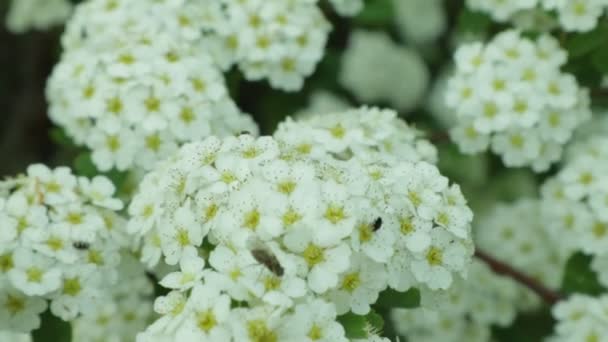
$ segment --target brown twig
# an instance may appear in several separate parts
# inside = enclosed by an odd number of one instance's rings
[[[477,249],[474,256],[486,263],[495,273],[509,277],[524,286],[530,289],[546,302],[547,304],[552,305],[563,299],[563,295],[557,291],[547,287],[533,278],[505,263],[500,261],[483,251]]]
[[[450,136],[448,132],[446,131],[437,131],[439,132],[434,132],[428,135],[428,139],[431,143],[435,144],[448,143],[450,142]]]

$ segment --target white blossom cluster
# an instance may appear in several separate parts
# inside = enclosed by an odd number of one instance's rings
[[[487,45],[480,42],[462,45],[455,53],[456,73],[448,82],[446,93],[446,103],[456,114],[459,123],[451,131],[451,135],[463,153],[474,153],[485,151],[490,145],[493,152],[501,156],[505,165],[509,167],[531,166],[537,172],[544,171],[561,157],[563,146],[570,139],[575,128],[590,117],[588,92],[579,87],[574,76],[561,72],[560,68],[566,61],[566,52],[560,48],[558,42],[549,35],[541,35],[535,41],[524,37],[516,30],[508,30],[497,35]]]
[[[311,74],[322,57],[329,32],[331,27],[316,4],[318,0],[250,0],[246,1],[230,0],[221,0],[222,5],[217,5],[219,18],[212,27],[215,36],[211,38],[216,41],[216,61],[226,69],[235,62],[248,80],[257,80],[268,79],[272,87],[288,91],[295,91],[302,88],[304,78]],[[348,10],[349,3],[355,3],[361,0],[333,1],[337,3],[346,3],[341,8]]]
[[[585,32],[594,29],[598,24],[600,18],[605,12],[608,5],[608,1],[604,0],[468,0],[467,5],[472,9],[479,10],[488,13],[495,20],[501,22],[509,21],[515,19],[519,15],[524,15],[528,12],[543,11],[552,11],[556,12],[559,25],[565,31]]]
[[[92,152],[92,159],[98,169],[104,171],[113,168],[124,170],[138,168],[149,170],[156,161],[164,158],[176,150],[182,143],[212,135],[229,135],[245,130],[255,133],[257,128],[250,118],[242,114],[230,98],[222,75],[207,52],[197,47],[189,37],[199,33],[195,28],[176,26],[189,7],[155,3],[126,2],[120,6],[118,1],[107,3],[96,0],[80,5],[64,37],[65,51],[61,61],[56,67],[48,82],[47,95],[50,105],[50,117],[78,144],[85,144]],[[80,23],[90,18],[96,18],[92,22]],[[141,14],[150,20],[140,21]],[[111,14],[96,16],[110,10]]]
[[[9,10],[6,19],[6,25],[9,30],[15,33],[23,33],[31,29],[40,30],[46,30],[54,26],[61,24],[67,19],[71,12],[72,6],[69,0],[11,0]]]
[[[582,251],[595,257],[591,267],[598,273],[600,282],[608,286],[608,177],[608,139],[603,134],[593,136],[573,144],[561,169],[554,177],[546,181],[541,190],[543,197],[543,214],[547,227],[548,232],[553,236],[553,241],[567,252]]]
[[[132,217],[127,229],[142,240],[142,261],[152,268],[163,258],[166,264],[179,266],[159,283],[172,290],[168,295],[157,299],[154,309],[162,316],[138,337],[138,341],[156,341],[165,339],[190,340],[195,339],[253,341],[296,341],[308,338],[321,341],[345,341],[344,330],[335,320],[336,316],[351,311],[357,314],[367,314],[381,291],[389,287],[401,291],[424,285],[432,290],[449,288],[455,275],[464,273],[472,253],[470,234],[471,213],[457,185],[449,186],[446,178],[440,175],[436,167],[424,161],[396,161],[390,158],[368,162],[355,158],[344,160],[323,152],[316,146],[266,137],[258,138],[246,134],[222,139],[210,137],[201,142],[186,145],[175,155],[146,176],[128,210]]]
[[[11,332],[13,331],[0,331],[0,341],[21,342],[31,342],[32,340],[30,334]]]
[[[548,230],[554,229],[552,225],[547,223],[541,214],[543,201],[536,199],[522,198],[512,203],[499,203],[480,216],[474,227],[475,239],[476,246],[486,251],[499,260],[505,262],[532,277],[549,288],[557,289],[561,284],[566,262],[570,254],[554,242],[552,234]],[[539,302],[537,297],[531,297],[529,292],[516,304],[523,309],[534,308]]]
[[[407,341],[414,342],[452,342],[471,341],[486,342],[490,340],[492,326],[507,326],[512,323],[516,315],[517,309],[516,304],[519,299],[519,290],[515,282],[510,279],[495,275],[486,265],[479,261],[474,261],[470,267],[466,279],[458,278],[450,289],[443,291],[437,291],[433,292],[423,291],[421,307],[413,309],[392,309],[391,318],[399,335],[407,337]]]
[[[117,266],[118,278],[115,284],[106,288],[106,300],[93,307],[88,311],[78,317],[72,322],[73,331],[71,340],[81,342],[97,342],[101,341],[124,342],[134,341],[137,333],[144,330],[151,320],[153,309],[153,286],[146,276],[144,269],[135,257],[126,253],[121,253],[121,263]]]
[[[217,67],[226,70],[236,64],[249,81],[267,79],[272,87],[288,91],[296,91],[302,87],[304,78],[311,74],[322,57],[331,26],[317,5],[318,0],[175,0],[148,1],[144,0],[92,0],[79,7],[70,23],[63,41],[64,46],[78,46],[100,32],[131,32],[143,29],[152,38],[160,26],[164,32],[169,32],[172,39],[185,38],[191,42],[197,54],[209,54]],[[335,1],[335,6],[353,14],[361,9],[361,0]],[[152,46],[159,44],[156,39],[150,39]],[[112,37],[104,33],[106,42]]]
[[[416,50],[395,44],[388,35],[382,32],[377,32],[361,30],[356,30],[351,34],[348,47],[344,52],[339,77],[339,81],[342,86],[353,93],[357,99],[363,102],[384,102],[401,111],[410,111],[422,100],[430,79],[428,68],[422,58]]]
[[[558,321],[554,329],[554,335],[547,341],[554,342],[587,341],[604,341],[608,335],[608,295],[604,295],[599,297],[591,297],[586,295],[574,294],[567,299],[556,304],[552,310],[553,316]]]
[[[127,223],[115,213],[122,208],[122,201],[113,198],[114,186],[106,177],[98,176],[90,180],[83,177],[75,177],[68,168],[62,167],[51,169],[39,164],[28,167],[26,175],[0,183],[0,264],[0,329],[21,332],[28,332],[38,327],[40,322],[38,315],[46,309],[48,299],[53,314],[65,320],[70,320],[92,308],[103,299],[104,289],[116,279],[115,267],[120,261],[119,249],[128,245],[130,240],[123,228]]]
[[[353,16],[359,13],[363,9],[364,5],[364,0],[329,0],[334,7],[337,13],[343,16]]]
[[[401,35],[406,41],[418,44],[427,44],[432,42],[438,38],[446,30],[448,22],[445,7],[444,0],[393,0],[392,3],[394,9],[395,23]]]
[[[344,159],[356,158],[365,161],[387,160],[396,161],[425,161],[431,163],[437,163],[437,151],[434,145],[425,139],[422,132],[410,126],[398,117],[395,110],[365,107],[308,116],[295,120],[288,118],[277,127],[274,137],[286,146],[286,155],[318,158],[325,157]]]

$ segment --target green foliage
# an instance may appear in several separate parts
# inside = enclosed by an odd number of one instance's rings
[[[579,252],[571,256],[567,262],[565,272],[562,283],[562,291],[564,294],[577,293],[581,293],[591,295],[598,295],[606,291],[606,289],[602,287],[598,280],[597,275],[590,267],[592,257]]]
[[[551,334],[554,322],[550,312],[550,308],[545,308],[540,311],[522,314],[518,316],[513,324],[507,327],[496,327],[494,330],[494,335],[497,342],[535,342],[542,341]]]
[[[384,323],[382,316],[373,311],[364,316],[355,314],[350,312],[337,318],[338,322],[344,327],[347,337],[351,339],[356,338],[363,338],[367,337],[367,332],[371,330],[378,331],[382,330]]]
[[[415,308],[420,306],[420,293],[418,289],[413,288],[405,292],[399,292],[392,289],[388,289],[380,293],[379,297],[375,305],[376,307],[388,309],[389,308]]]
[[[581,57],[606,46],[608,42],[608,24],[600,24],[593,30],[589,32],[578,34],[573,34],[568,36],[563,44],[569,55],[569,58],[577,58]]]
[[[472,33],[477,34],[485,32],[489,29],[492,24],[492,22],[489,16],[483,13],[470,10],[466,8],[460,12],[458,17],[457,24],[457,30],[462,33]]]
[[[51,314],[50,310],[48,310],[41,315],[41,326],[32,332],[32,342],[70,342],[72,339],[72,329],[70,324]]]
[[[76,146],[70,138],[66,134],[64,129],[58,127],[54,127],[50,129],[49,136],[52,142],[62,147],[68,148],[72,148]]]
[[[119,171],[114,169],[108,172],[103,173],[98,170],[95,166],[91,158],[91,153],[87,151],[79,153],[74,160],[73,165],[74,170],[77,175],[92,178],[98,175],[102,175],[108,177],[114,184],[119,191],[122,190],[124,185],[125,187],[128,176],[128,173]]]
[[[393,5],[391,0],[367,0],[364,8],[354,19],[355,24],[363,26],[389,26],[393,19]]]

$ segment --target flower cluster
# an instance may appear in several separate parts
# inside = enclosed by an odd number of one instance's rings
[[[157,31],[169,32],[172,39],[187,39],[198,54],[210,54],[216,67],[225,70],[236,64],[248,80],[268,79],[272,87],[288,91],[300,90],[304,79],[312,73],[323,54],[323,50],[331,27],[317,6],[317,0],[252,0],[248,1],[228,0],[215,1],[181,0],[177,1],[113,0],[92,0],[78,8],[63,39],[64,46],[78,46],[100,32],[117,32],[122,35],[142,30],[148,35],[150,46],[162,45],[154,35]],[[361,8],[361,1],[334,1],[338,7],[353,14]],[[114,35],[103,34],[103,42],[110,42]]]
[[[73,340],[81,342],[114,341],[118,342],[125,341],[134,341],[137,333],[144,330],[152,317],[153,288],[152,284],[148,279],[141,264],[131,254],[121,253],[121,262],[117,269],[118,277],[114,285],[105,288],[106,294],[104,302],[91,308],[77,318],[72,322],[73,330]]]
[[[71,12],[72,6],[69,0],[12,0],[6,20],[6,25],[9,30],[16,33],[22,33],[31,29],[41,30],[45,30],[62,23],[67,19]]]
[[[164,338],[226,340],[231,336],[238,341],[297,340],[307,337],[321,341],[345,341],[344,330],[335,320],[336,316],[352,311],[357,314],[367,314],[381,291],[389,287],[401,291],[423,285],[432,290],[449,288],[455,275],[465,272],[472,253],[470,234],[471,213],[457,185],[449,186],[446,178],[440,175],[436,167],[424,161],[396,161],[392,158],[365,162],[358,158],[338,159],[314,145],[244,134],[222,139],[210,137],[201,142],[186,145],[175,155],[146,176],[129,208],[131,219],[127,229],[142,240],[142,260],[152,268],[163,258],[167,264],[176,266],[176,270],[166,275],[159,284],[172,290],[168,295],[157,299],[154,309],[163,316],[138,337],[140,342]],[[352,139],[345,148],[353,149],[358,143]],[[295,156],[292,151],[303,151]]]
[[[446,14],[444,0],[392,0],[395,16],[395,23],[401,35],[405,40],[420,44],[430,43],[437,39],[447,29],[447,18]]]
[[[334,7],[337,13],[343,16],[353,16],[359,13],[363,9],[364,5],[364,0],[330,0],[330,2]]]
[[[391,317],[399,335],[407,337],[407,341],[416,342],[428,342],[433,341],[450,342],[471,341],[485,342],[490,340],[492,326],[507,326],[513,322],[516,314],[516,304],[519,298],[519,292],[517,286],[512,280],[495,275],[485,264],[475,260],[471,265],[466,279],[458,278],[449,290],[437,292],[423,291],[421,308],[411,309],[393,309]]]
[[[272,87],[289,91],[302,89],[304,78],[311,74],[322,56],[329,31],[331,27],[316,4],[317,0],[253,0],[244,2],[236,0],[222,0],[223,8],[219,11],[220,18],[213,26],[216,51],[216,59],[225,69],[235,62],[248,80],[268,79]],[[333,1],[346,11],[358,10],[357,1],[361,8],[361,0]],[[351,3],[356,7],[350,9]]]
[[[480,42],[462,45],[455,53],[456,73],[449,81],[446,93],[446,104],[457,113],[458,123],[451,131],[452,137],[464,153],[474,153],[486,150],[490,144],[492,151],[501,156],[504,163],[509,167],[530,166],[536,171],[543,171],[560,158],[563,145],[570,139],[575,128],[590,117],[588,93],[579,87],[574,76],[560,72],[560,67],[566,62],[566,52],[561,49],[557,41],[549,35],[542,35],[535,41],[522,37],[518,31],[511,30],[500,33],[487,45]]]
[[[389,159],[393,161],[426,161],[434,164],[437,160],[437,150],[428,140],[424,139],[422,132],[410,126],[398,117],[394,110],[371,107],[363,107],[339,112],[311,115],[295,121],[290,118],[279,124],[274,137],[285,145],[287,149],[286,154],[292,156],[310,157],[317,158],[325,156],[331,159],[338,158],[344,160],[353,157],[361,160],[372,161]]]
[[[103,171],[115,168],[122,170],[137,168],[150,169],[156,161],[164,158],[173,152],[183,143],[212,135],[229,135],[245,130],[255,133],[257,129],[251,119],[240,112],[229,96],[222,75],[207,52],[197,47],[188,37],[198,31],[189,27],[175,29],[180,19],[186,21],[187,6],[175,7],[155,2],[145,6],[135,1],[115,7],[101,7],[105,2],[92,0],[79,7],[63,39],[66,51],[48,82],[47,95],[50,105],[50,118],[64,129],[77,144],[83,144],[92,150],[92,159],[98,169]],[[153,23],[142,23],[136,20],[141,13],[148,13]],[[117,25],[112,28],[104,27],[103,23]],[[98,18],[83,24],[84,19]],[[166,17],[166,22],[154,22]],[[113,14],[96,15],[105,11]],[[96,31],[103,27],[108,31]]]
[[[608,2],[604,0],[497,0],[468,0],[467,3],[470,8],[483,11],[491,15],[494,20],[501,22],[509,21],[520,15],[540,10],[551,11],[556,11],[559,25],[566,31],[571,31],[584,32],[592,30],[597,26],[599,19],[605,12]]]
[[[113,198],[114,186],[106,177],[98,176],[91,180],[81,177],[75,177],[68,168],[60,167],[53,170],[37,163],[27,168],[27,175],[0,183],[0,266],[0,329],[27,332],[39,326],[38,314],[47,308],[47,300],[51,300],[50,309],[53,314],[65,320],[70,320],[90,309],[103,298],[104,290],[116,277],[115,267],[120,259],[119,249],[129,244],[130,240],[121,226],[127,224],[115,213],[122,208],[122,201]]]
[[[348,47],[344,53],[339,78],[341,85],[346,89],[350,91],[360,100],[364,102],[379,102],[384,101],[400,111],[410,111],[421,101],[429,82],[429,72],[427,67],[417,51],[394,43],[386,33],[357,30],[351,35]]]
[[[552,311],[554,318],[558,321],[554,330],[554,334],[549,341],[553,342],[586,341],[603,341],[608,335],[608,295],[604,295],[596,298],[585,295],[575,294],[564,301],[559,303],[553,307]]]
[[[550,288],[558,288],[561,284],[566,261],[569,256],[568,252],[554,244],[553,237],[548,230],[554,228],[541,216],[542,201],[535,199],[522,198],[513,203],[503,204],[499,203],[483,214],[476,223],[474,229],[476,246],[491,253],[495,257],[522,271]],[[537,297],[521,299],[517,304],[525,309],[538,305]],[[532,293],[525,293],[527,298]]]
[[[600,135],[591,137],[584,143],[574,144],[576,153],[570,153],[561,170],[544,184],[541,190],[543,197],[543,213],[547,228],[554,237],[554,242],[569,252],[581,250],[588,254],[601,256],[608,253],[608,180],[606,176],[608,172],[608,138]]]

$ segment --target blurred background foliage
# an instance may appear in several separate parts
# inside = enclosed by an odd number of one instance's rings
[[[45,32],[31,32],[20,35],[13,35],[0,26],[0,108],[4,109],[0,117],[0,177],[17,174],[29,164],[39,162],[51,165],[71,165],[80,174],[89,176],[97,174],[87,151],[74,145],[61,129],[54,128],[47,117],[44,93],[45,82],[60,54],[59,40],[61,28]],[[246,82],[237,70],[229,71],[226,78],[232,96],[244,111],[253,116],[264,134],[271,134],[279,121],[305,107],[313,90],[326,90],[348,100],[352,106],[361,105],[338,82],[341,58],[353,28],[363,28],[387,32],[396,42],[409,45],[397,32],[391,0],[367,0],[365,10],[354,18],[342,18],[332,12],[330,6],[323,6],[324,12],[333,25],[333,30],[323,59],[300,93],[287,93],[271,89],[266,82]],[[408,113],[400,113],[408,122],[428,132],[431,139],[436,140],[440,151],[440,169],[454,181],[462,184],[474,208],[480,210],[498,200],[510,201],[523,196],[534,196],[538,185],[546,175],[535,175],[526,169],[505,169],[497,158],[489,155],[474,158],[460,154],[455,146],[450,144],[442,127],[421,105]],[[599,88],[601,75],[608,72],[608,49],[603,48],[608,41],[608,24],[601,24],[593,31],[583,34],[555,33],[571,57],[566,69],[576,75],[580,83],[592,89],[594,105],[603,106],[608,104],[606,96],[593,90]],[[485,15],[468,11],[461,0],[446,0],[445,4],[448,22],[446,33],[436,42],[428,46],[415,46],[424,57],[434,80],[438,76],[441,68],[450,63],[452,56],[451,35],[455,33],[488,37],[504,28],[499,24],[494,23]],[[538,312],[520,316],[510,328],[495,328],[495,338],[499,341],[539,341],[551,332],[552,322],[549,307],[544,307]],[[589,265],[591,258],[578,253],[568,262],[562,288],[563,293],[579,292],[593,294],[603,291]],[[360,327],[362,318],[384,329],[388,336],[394,331],[388,321],[382,323],[382,316],[386,311],[387,303],[404,307],[416,307],[420,298],[417,291],[409,291],[406,295],[388,292],[383,294],[376,306],[372,317],[343,317],[341,323]],[[110,177],[128,192],[125,174],[110,172]],[[47,329],[59,329],[50,322],[34,335],[49,336]],[[0,16],[5,17],[8,1],[0,1]],[[382,106],[387,104],[373,103]]]

